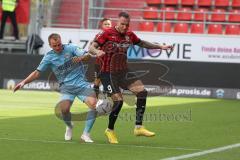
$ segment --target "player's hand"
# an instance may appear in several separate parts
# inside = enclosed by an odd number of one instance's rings
[[[82,61],[83,57],[73,57],[72,60],[73,63],[80,63],[78,62]]]
[[[99,49],[96,55],[98,57],[100,57],[104,55],[106,53],[104,51],[100,50]]]
[[[161,49],[165,50],[169,50],[169,48],[172,52],[174,47],[173,45],[165,45],[165,44],[161,46]]]
[[[25,84],[24,82],[21,82],[17,84],[14,88],[13,92],[15,92],[23,87]]]

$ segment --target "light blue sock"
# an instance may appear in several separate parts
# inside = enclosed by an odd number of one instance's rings
[[[84,133],[90,133],[91,130],[95,121],[97,114],[96,110],[91,110],[93,109],[89,110],[87,116],[85,124]]]
[[[72,128],[73,126],[72,127],[71,116],[71,112],[67,113],[69,114],[63,114],[62,117],[63,115],[63,120],[68,127]]]

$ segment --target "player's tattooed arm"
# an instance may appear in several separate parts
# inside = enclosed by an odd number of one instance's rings
[[[144,40],[141,40],[140,43],[137,44],[138,46],[149,49],[162,49],[164,50],[171,49],[172,51],[173,47],[172,45],[164,45],[166,44],[162,45],[156,43],[152,43]]]
[[[93,55],[95,55],[99,57],[105,54],[105,52],[99,49],[99,44],[96,42],[92,42],[90,46],[89,47],[89,53]]]

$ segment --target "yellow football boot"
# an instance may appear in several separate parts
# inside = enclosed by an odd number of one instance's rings
[[[143,127],[135,128],[134,131],[134,135],[137,136],[143,136],[150,137],[155,136],[155,133],[150,131],[146,129],[142,126]]]
[[[109,143],[113,144],[117,144],[118,142],[116,135],[113,130],[106,129],[105,131],[105,135],[107,136]]]

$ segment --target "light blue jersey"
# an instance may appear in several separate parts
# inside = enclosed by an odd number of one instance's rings
[[[63,94],[73,95],[73,97],[78,96],[83,102],[86,97],[84,96],[89,96],[90,92],[86,90],[91,90],[90,87],[90,83],[87,82],[86,79],[85,75],[87,67],[80,62],[81,63],[74,63],[72,62],[72,58],[76,56],[82,56],[87,53],[86,52],[86,51],[72,44],[65,44],[61,53],[56,53],[52,50],[45,55],[39,65],[37,69],[37,70],[41,72],[45,71],[49,66],[54,73],[60,85],[60,92]],[[84,97],[79,97],[80,93]]]

